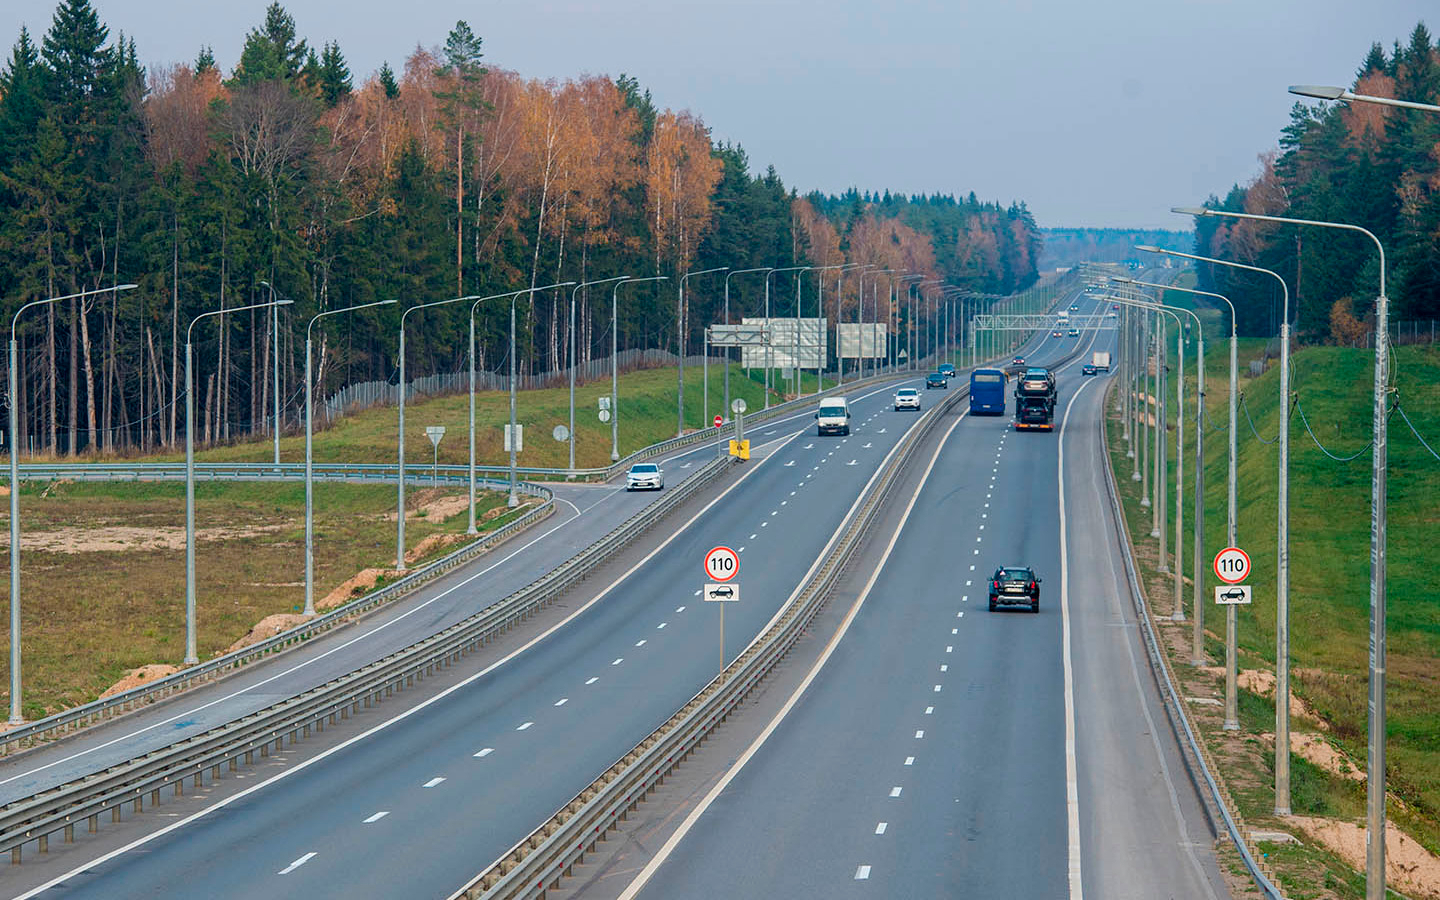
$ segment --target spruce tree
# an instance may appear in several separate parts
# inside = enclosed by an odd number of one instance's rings
[[[326,106],[332,108],[352,91],[351,74],[337,43],[326,43],[321,54],[319,66],[319,81],[321,97]]]
[[[400,89],[393,72],[388,62],[383,62],[378,74],[378,78],[387,99],[393,100],[399,97]]]

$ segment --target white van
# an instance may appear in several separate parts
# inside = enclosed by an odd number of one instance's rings
[[[819,408],[815,415],[817,422],[817,431],[820,436],[831,434],[849,435],[850,431],[849,422],[850,414],[846,397],[830,397],[821,400]]]

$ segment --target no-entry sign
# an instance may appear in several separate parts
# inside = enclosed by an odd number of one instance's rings
[[[726,546],[717,546],[708,552],[705,558],[704,566],[707,577],[716,582],[722,582],[730,580],[738,574],[739,566],[738,554],[732,549]]]
[[[1251,569],[1251,560],[1244,551],[1236,547],[1229,547],[1219,552],[1214,559],[1214,570],[1217,577],[1222,581],[1228,584],[1236,584],[1243,581],[1249,576]]]
[[[714,427],[718,428],[722,426],[723,422],[723,417],[719,414],[715,414],[713,421]]]

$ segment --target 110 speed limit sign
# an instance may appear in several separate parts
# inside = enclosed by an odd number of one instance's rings
[[[1228,584],[1236,584],[1243,581],[1249,576],[1251,569],[1251,560],[1244,551],[1236,547],[1229,547],[1219,552],[1214,559],[1214,570],[1217,577],[1222,581]]]
[[[738,574],[739,566],[738,554],[732,549],[726,546],[717,546],[708,552],[705,558],[704,566],[707,577],[711,580],[717,582],[723,582],[732,579]]]

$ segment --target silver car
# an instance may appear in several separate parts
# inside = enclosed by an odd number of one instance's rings
[[[920,396],[918,390],[913,388],[901,388],[894,394],[894,408],[896,412],[905,409],[921,410],[921,405]]]
[[[663,479],[663,471],[655,463],[635,463],[629,470],[626,477],[626,490],[649,489],[662,490],[664,486]]]

